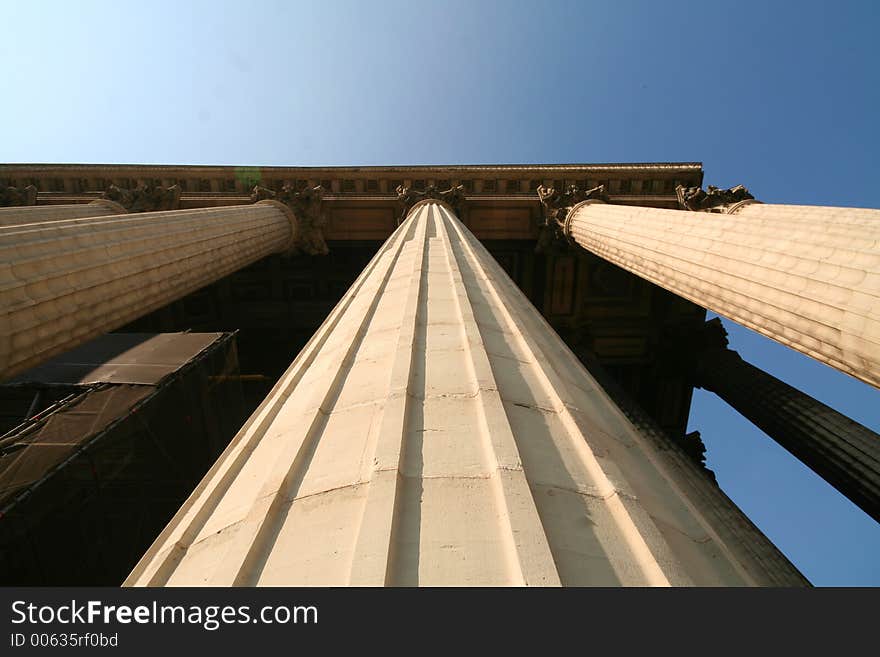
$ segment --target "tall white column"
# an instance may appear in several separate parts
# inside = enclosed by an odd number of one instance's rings
[[[10,377],[72,347],[125,324],[272,253],[284,251],[296,243],[299,222],[289,207],[277,201],[262,201],[253,205],[102,216],[0,227],[0,308],[4,317],[0,327],[0,378]]]
[[[387,241],[129,576],[126,585],[718,585],[801,584],[805,582],[782,556],[740,530],[726,532],[716,511],[705,511],[688,468],[635,429],[484,248],[443,203],[423,199]]]
[[[541,191],[547,208],[562,222],[564,233],[585,249],[661,287],[875,386],[880,386],[880,210],[763,204],[747,200],[716,208],[722,212],[676,210],[606,204],[596,197],[577,202],[578,195]]]

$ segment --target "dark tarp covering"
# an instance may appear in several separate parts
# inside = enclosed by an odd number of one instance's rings
[[[222,335],[218,333],[167,333],[159,334],[137,333],[119,333],[104,335],[21,374],[7,383],[41,383],[64,384],[120,383],[154,385],[192,359]]]
[[[82,442],[100,433],[116,420],[125,417],[138,402],[154,392],[154,386],[117,385],[113,386],[102,386],[86,391],[57,411],[49,415],[44,422],[22,433],[5,443],[0,443],[0,510],[4,507],[19,490],[39,480],[69,457]]]
[[[173,368],[156,384],[102,383],[70,386],[70,376],[49,406],[0,439],[0,585],[118,585],[157,536],[246,419],[239,379],[235,334],[175,334],[158,341],[149,336],[117,341],[116,346],[133,344],[162,348],[139,349],[141,362]],[[22,389],[37,393],[58,390],[51,382],[24,384],[0,385],[0,403],[11,397],[19,409]],[[173,353],[183,361],[172,367],[166,358]],[[132,348],[115,352],[132,354]]]

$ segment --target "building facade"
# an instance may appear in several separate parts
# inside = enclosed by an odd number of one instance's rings
[[[0,247],[5,269],[0,301],[8,317],[0,338],[0,368],[9,378],[106,331],[237,331],[244,394],[254,412],[127,579],[130,585],[198,584],[439,585],[800,585],[806,581],[723,494],[703,465],[699,436],[684,434],[694,385],[716,392],[877,519],[878,515],[878,436],[739,358],[704,312],[710,309],[876,386],[878,381],[879,211],[761,204],[743,188],[703,190],[699,163],[630,165],[278,168],[55,165],[3,165],[0,175]]]

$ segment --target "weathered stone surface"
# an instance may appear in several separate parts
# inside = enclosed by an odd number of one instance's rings
[[[127,210],[122,206],[110,200],[100,199],[89,203],[77,204],[43,205],[0,208],[0,227],[7,226],[91,217],[126,214]]]
[[[735,351],[728,349],[726,333],[717,319],[708,322],[704,344],[699,350],[694,380],[695,384],[715,393],[875,519],[880,521],[880,435],[747,362]]]
[[[566,218],[566,234],[586,249],[670,291],[875,386],[880,384],[880,210],[748,203],[737,203],[733,215],[606,204],[587,200],[573,207]]]
[[[632,426],[492,257],[443,202],[424,201],[390,237],[127,579],[126,585],[736,585],[803,582],[794,571],[749,557],[749,537],[716,529],[681,474],[683,466]]]
[[[0,377],[12,376],[89,339],[120,326],[270,254],[288,249],[296,234],[296,219],[287,207],[271,200],[254,205],[95,217],[0,227],[0,305],[6,314],[0,328]]]

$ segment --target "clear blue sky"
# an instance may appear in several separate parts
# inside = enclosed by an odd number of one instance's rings
[[[880,4],[873,2],[625,2],[329,2],[237,2],[32,1],[3,3],[0,30],[3,96],[0,106],[0,162],[160,163],[258,165],[335,165],[703,161],[708,185],[729,186],[742,183],[765,202],[878,207],[878,122],[880,118]],[[711,394],[697,392],[690,426],[701,430],[721,485],[815,584],[880,584],[880,527]],[[876,430],[880,429],[880,392],[727,322],[733,347],[749,360]]]

